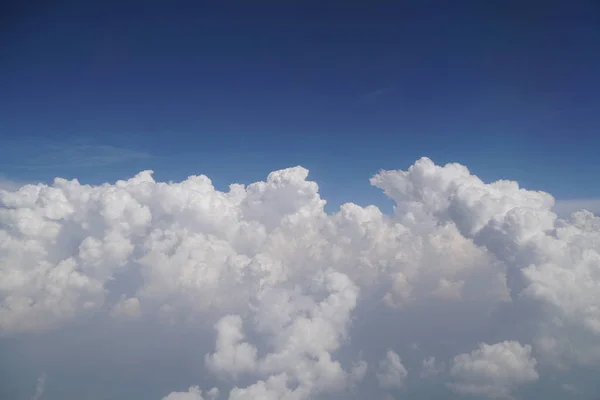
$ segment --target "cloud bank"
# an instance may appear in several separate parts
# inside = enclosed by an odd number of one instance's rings
[[[185,388],[165,388],[155,399],[251,399],[418,398],[434,388],[447,397],[519,398],[521,392],[553,384],[559,389],[574,370],[597,371],[600,364],[600,218],[587,211],[579,211],[562,220],[553,212],[555,200],[547,193],[524,190],[511,180],[485,183],[458,164],[439,166],[424,157],[405,171],[382,171],[370,180],[396,203],[393,215],[385,215],[376,207],[345,203],[336,213],[326,214],[317,184],[308,180],[308,170],[298,167],[272,172],[264,182],[231,186],[227,192],[216,191],[207,176],[193,176],[182,182],[156,182],[147,170],[130,179],[95,187],[57,178],[52,185],[27,185],[18,189],[0,190],[0,333],[4,341],[17,337],[40,337],[92,325],[110,345],[125,349],[122,331],[137,326],[135,342],[154,336],[178,338],[178,332],[195,332],[184,339],[188,350],[198,362],[197,381],[190,381]],[[162,349],[144,346],[128,355],[115,351],[114,359],[141,360],[153,353],[168,354],[168,342],[162,341]],[[90,349],[90,355],[97,364],[108,361]],[[106,398],[102,392],[88,398]],[[53,395],[48,386],[44,398]]]

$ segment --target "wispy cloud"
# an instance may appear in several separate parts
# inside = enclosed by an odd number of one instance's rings
[[[362,96],[358,99],[358,102],[363,103],[369,103],[374,101],[389,93],[393,90],[392,86],[386,86],[388,87],[383,87],[372,91]]]
[[[39,400],[42,396],[43,395],[45,390],[46,380],[47,377],[45,373],[42,373],[38,378],[36,382],[36,389],[35,393],[32,397],[31,399],[34,400]]]
[[[52,161],[61,166],[84,167],[90,167],[110,165],[138,159],[151,158],[150,154],[145,152],[124,148],[108,145],[78,145],[70,147],[53,146],[54,151],[49,158],[44,156],[32,161],[30,165],[33,166],[37,163],[44,166],[54,164]]]
[[[9,146],[13,151],[21,156],[11,163],[12,168],[33,170],[51,168],[77,168],[100,167],[113,165],[141,159],[147,159],[152,157],[151,153],[135,149],[100,143],[85,139],[80,139],[62,142],[51,142],[41,139],[34,139],[26,141],[13,143]]]
[[[561,386],[561,387],[564,391],[569,392],[573,394],[582,394],[582,391],[580,390],[576,387],[570,384],[566,383],[562,385]]]

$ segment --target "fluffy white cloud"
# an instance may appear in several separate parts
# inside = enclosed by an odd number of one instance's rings
[[[517,385],[537,380],[539,376],[536,370],[536,361],[531,354],[531,346],[527,345],[523,346],[519,342],[511,341],[505,341],[494,345],[482,344],[473,352],[457,355],[454,359],[450,371],[451,376],[458,381],[449,385],[459,393],[496,398],[509,398],[511,390]]]
[[[394,387],[417,391],[419,379],[451,383],[457,392],[507,395],[516,385],[535,380],[516,378],[575,367],[595,369],[600,367],[600,219],[589,212],[578,212],[562,220],[553,213],[554,199],[549,194],[521,189],[515,182],[503,181],[486,184],[457,163],[440,167],[424,157],[405,171],[382,171],[370,180],[396,203],[393,215],[385,215],[376,207],[346,203],[335,213],[327,214],[316,183],[307,180],[308,170],[298,167],[272,172],[264,182],[231,186],[227,192],[217,191],[206,176],[193,176],[182,182],[156,182],[148,170],[128,180],[94,187],[57,178],[52,185],[35,184],[0,191],[0,332],[4,337],[31,333],[41,338],[54,330],[89,324],[108,314],[102,329],[133,329],[137,326],[166,326],[175,331],[198,330],[198,343],[188,343],[203,369],[198,372],[200,387],[218,386],[226,398],[304,399],[331,396],[376,396],[376,391]],[[192,387],[188,392],[170,394],[195,399],[217,394]],[[140,338],[155,335],[154,329],[139,329]],[[483,342],[497,344],[467,353]],[[487,365],[482,372],[472,365]]]
[[[207,392],[203,394],[203,391],[197,386],[193,386],[189,388],[187,392],[172,392],[161,400],[213,400],[217,398],[219,393],[218,389],[214,388]]]
[[[242,328],[242,321],[240,317],[235,315],[229,315],[220,319],[215,327],[218,333],[216,347],[217,351],[213,354],[205,356],[207,366],[213,373],[218,374],[222,373],[230,375],[235,378],[238,374],[246,372],[252,372],[255,368],[257,351],[255,347],[240,341],[244,339]]]
[[[123,299],[112,308],[111,313],[112,316],[118,318],[137,318],[140,314],[140,301],[136,298],[131,298],[127,299]]]

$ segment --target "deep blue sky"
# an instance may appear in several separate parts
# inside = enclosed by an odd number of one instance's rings
[[[157,2],[111,2],[81,1],[29,6],[17,3],[2,10],[0,37],[0,174],[16,180],[47,180],[58,175],[92,183],[127,177],[142,169],[154,169],[158,179],[181,179],[190,174],[207,173],[219,188],[233,181],[247,182],[263,178],[271,170],[300,164],[308,168],[334,206],[347,199],[361,203],[381,200],[376,189],[369,188],[368,178],[379,169],[405,168],[421,156],[428,156],[438,163],[459,161],[486,180],[508,178],[517,180],[524,186],[549,191],[559,198],[600,197],[600,3],[592,1],[413,1],[337,2],[291,1],[237,1]]]

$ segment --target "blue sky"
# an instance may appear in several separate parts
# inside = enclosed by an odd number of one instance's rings
[[[0,4],[0,189],[61,176],[94,185],[124,179],[151,168],[157,180],[184,180],[188,175],[207,174],[218,189],[265,179],[270,171],[298,165],[308,168],[331,212],[346,201],[377,205],[389,212],[391,203],[368,179],[382,169],[405,169],[425,155],[439,165],[458,161],[487,182],[499,179],[517,180],[524,188],[548,191],[561,201],[561,214],[585,206],[600,214],[600,6],[597,1],[486,1],[222,0],[183,2],[57,0],[46,4]],[[411,372],[406,396],[421,390],[451,394],[442,384],[455,380],[484,385],[495,380],[484,375],[441,376],[437,386],[419,380],[418,368],[425,356],[434,355],[449,368],[452,356],[476,353],[479,341],[495,345],[491,365],[516,365],[503,339],[533,345],[541,376],[516,389],[517,398],[584,399],[597,392],[598,364],[555,373],[542,358],[553,351],[533,342],[538,336],[520,321],[545,328],[584,364],[600,353],[597,333],[598,309],[598,223],[582,213],[559,235],[548,229],[549,212],[542,206],[531,215],[507,214],[541,202],[534,193],[508,193],[502,205],[496,189],[473,184],[474,191],[444,191],[417,175],[395,183],[400,187],[414,184],[435,196],[418,200],[428,212],[420,229],[407,214],[394,219],[353,207],[325,221],[308,185],[293,181],[283,189],[245,198],[244,208],[216,208],[222,199],[210,191],[201,191],[207,202],[197,201],[196,185],[152,187],[152,198],[130,185],[111,197],[116,187],[63,189],[40,194],[2,195],[0,233],[7,244],[0,253],[0,311],[16,319],[0,319],[0,383],[0,398],[31,399],[37,377],[49,377],[43,400],[71,398],[158,398],[196,383],[209,390],[217,376],[203,370],[205,356],[216,350],[212,311],[189,314],[206,294],[208,303],[229,304],[264,281],[251,267],[273,275],[273,289],[303,286],[315,272],[336,268],[355,279],[361,290],[351,337],[359,338],[340,353],[346,366],[364,350],[372,369],[360,397],[369,399],[386,346],[394,346]],[[530,293],[505,310],[496,267],[517,270],[524,259],[539,267],[538,280],[551,289]],[[57,319],[55,331],[2,336],[7,326],[43,321]],[[251,277],[247,287],[230,285],[229,266],[247,254],[252,263],[239,270]],[[414,293],[416,307],[396,311],[380,307],[383,294],[402,300]],[[459,197],[460,212],[437,216],[435,200]],[[169,326],[158,320],[172,306],[191,323]],[[162,244],[171,234],[182,238],[176,250],[189,251],[193,265]],[[491,215],[509,220],[509,229],[481,232]],[[518,369],[499,379],[509,387],[523,382]],[[398,189],[404,209],[421,211],[408,194]],[[230,311],[253,317],[245,298]],[[375,266],[383,286],[371,285],[367,266]],[[126,297],[138,305],[127,319],[121,309]],[[88,314],[88,298],[95,301],[100,286],[106,294]],[[266,234],[272,215],[284,229]],[[442,296],[463,295],[466,303],[453,303]],[[62,276],[75,262],[76,280]],[[469,200],[476,190],[483,193],[481,204]],[[259,351],[271,339],[255,338]],[[60,320],[74,309],[73,320]],[[291,308],[305,308],[303,299]]]
[[[4,13],[10,21],[2,29],[0,73],[0,133],[2,141],[0,172],[5,180],[48,180],[57,175],[92,183],[122,179],[144,169],[155,169],[157,179],[178,180],[192,174],[206,174],[221,188],[232,182],[249,182],[264,178],[272,170],[300,164],[308,168],[333,207],[345,201],[384,204],[383,195],[368,185],[368,178],[380,169],[404,169],[423,155],[440,164],[453,161],[463,163],[485,180],[512,178],[526,187],[548,191],[561,199],[600,197],[598,152],[600,120],[600,14],[594,2],[495,2],[454,2],[452,7],[439,2],[419,2],[420,6],[391,2],[369,5],[365,2],[267,2],[257,3],[200,1],[190,5],[157,6],[128,2],[63,2],[31,9],[21,6]]]

